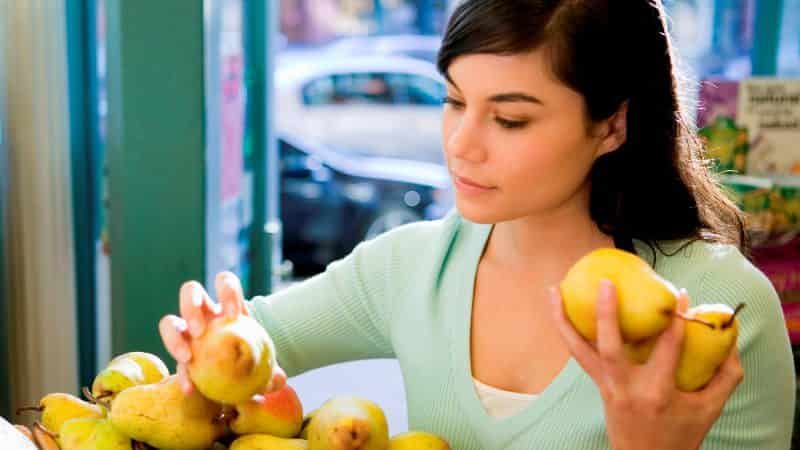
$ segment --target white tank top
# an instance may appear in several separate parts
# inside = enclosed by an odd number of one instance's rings
[[[478,397],[489,415],[494,418],[504,418],[514,415],[523,409],[539,395],[533,394],[526,394],[503,390],[485,384],[473,377],[473,380]]]

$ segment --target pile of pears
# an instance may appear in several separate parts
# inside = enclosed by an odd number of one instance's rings
[[[164,362],[155,355],[143,352],[126,353],[116,357],[95,377],[91,389],[83,388],[84,399],[64,392],[45,395],[36,407],[22,408],[18,413],[37,411],[41,415],[31,427],[16,425],[17,429],[42,450],[299,450],[408,450],[415,449],[450,450],[448,443],[436,435],[421,431],[409,431],[389,437],[388,426],[383,410],[371,400],[349,395],[334,396],[315,410],[305,414],[299,396],[288,383],[274,392],[267,389],[277,362],[273,341],[260,324],[250,317],[242,315],[235,318],[215,318],[204,334],[192,342],[192,359],[188,365],[188,374],[195,387],[189,395],[182,390],[176,374],[170,374]]]
[[[602,279],[609,280],[615,287],[617,298],[617,316],[626,356],[638,364],[646,363],[660,334],[668,328],[673,320],[686,320],[678,366],[675,375],[676,386],[680,391],[689,392],[700,390],[709,383],[736,344],[738,333],[738,321],[736,317],[744,303],[733,308],[725,304],[701,304],[688,309],[685,313],[677,311],[678,291],[672,283],[658,275],[648,263],[633,253],[613,248],[603,248],[588,253],[574,264],[560,284],[560,289],[566,315],[578,333],[591,342],[596,342],[597,336],[596,304]]]

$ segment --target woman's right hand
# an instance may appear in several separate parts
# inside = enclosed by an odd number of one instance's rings
[[[178,363],[177,368],[177,375],[183,391],[188,395],[195,389],[188,375],[187,364],[192,360],[191,345],[192,339],[202,336],[213,319],[224,316],[233,317],[240,315],[248,315],[240,282],[237,276],[230,272],[220,272],[215,279],[215,285],[219,303],[213,302],[202,285],[194,280],[184,283],[179,292],[180,316],[170,315],[164,316],[159,322],[159,331],[166,348]],[[267,388],[267,392],[275,391],[281,389],[286,384],[286,374],[277,364],[273,371],[273,376]]]

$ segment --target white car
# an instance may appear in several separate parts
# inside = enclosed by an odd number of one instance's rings
[[[436,59],[441,46],[442,37],[437,35],[398,34],[398,35],[366,36],[344,37],[322,47],[322,51],[345,55],[361,55],[372,54],[406,56],[425,60],[432,63],[436,63]]]
[[[341,151],[371,156],[394,157],[441,163],[441,102],[446,93],[444,81],[433,64],[417,59],[396,56],[330,57],[317,55],[307,59],[278,62],[275,78],[276,96],[276,127],[278,131],[315,139]]]

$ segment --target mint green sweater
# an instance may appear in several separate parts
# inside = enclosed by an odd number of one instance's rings
[[[605,430],[603,406],[596,385],[572,358],[549,386],[521,412],[505,419],[494,419],[485,412],[472,383],[469,347],[473,288],[477,265],[492,226],[470,223],[453,210],[444,219],[404,225],[357,246],[350,255],[329,265],[325,272],[271,295],[248,301],[248,309],[274,339],[280,364],[289,376],[334,363],[371,358],[398,358],[406,389],[409,428],[437,433],[458,450],[521,450],[610,449]],[[740,318],[738,346],[746,374],[743,382],[726,404],[724,412],[703,443],[702,450],[789,450],[795,403],[795,376],[791,350],[778,297],[769,280],[733,247],[696,242],[673,256],[658,255],[655,268],[663,277],[688,290],[693,303],[723,303],[733,306],[742,301],[748,303]],[[638,253],[646,259],[651,258],[650,248],[640,241],[633,241]],[[664,243],[662,249],[677,249],[677,243]]]

